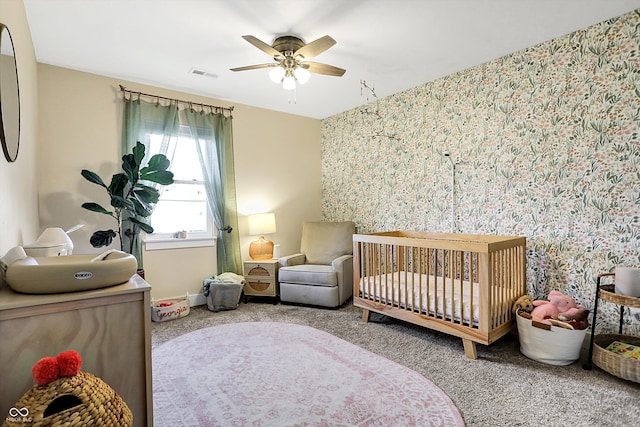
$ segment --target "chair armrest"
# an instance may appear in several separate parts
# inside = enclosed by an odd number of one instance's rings
[[[353,255],[344,255],[333,260],[331,266],[337,272],[338,291],[340,295],[340,301],[344,301],[353,295]]]
[[[283,267],[292,266],[297,265],[304,264],[306,260],[306,256],[305,255],[301,253],[296,253],[298,254],[295,254],[279,258],[278,261],[280,266]]]
[[[337,258],[332,261],[331,265],[334,270],[339,271],[344,269],[344,265],[347,260],[350,264],[352,262],[353,256],[351,255],[344,255]]]

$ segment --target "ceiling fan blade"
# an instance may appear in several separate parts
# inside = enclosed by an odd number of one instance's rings
[[[332,76],[336,76],[340,77],[347,71],[341,68],[325,64],[313,62],[304,62],[301,67],[308,69],[311,73],[322,74]]]
[[[307,44],[299,49],[294,53],[293,57],[300,55],[306,59],[310,59],[316,56],[325,51],[337,43],[333,38],[327,35]]]
[[[239,71],[243,71],[250,70],[266,68],[273,67],[277,66],[279,64],[274,63],[271,63],[267,64],[259,64],[241,67],[233,68],[229,70],[236,72]]]
[[[245,35],[241,37],[259,49],[271,56],[275,58],[276,57],[282,56],[282,54],[271,46],[251,35]]]

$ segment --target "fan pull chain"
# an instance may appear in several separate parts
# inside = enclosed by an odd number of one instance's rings
[[[292,89],[294,90],[290,90],[288,91],[289,95],[288,93],[289,100],[288,98],[289,104],[291,104],[292,98],[291,94],[293,91],[293,103],[296,104],[297,104],[297,88]]]

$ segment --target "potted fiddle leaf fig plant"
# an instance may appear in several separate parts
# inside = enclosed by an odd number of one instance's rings
[[[82,204],[82,208],[110,216],[115,219],[118,229],[98,230],[93,233],[90,239],[91,246],[98,248],[110,245],[115,237],[119,237],[121,250],[137,257],[139,267],[141,264],[140,254],[134,253],[134,240],[141,230],[147,233],[153,233],[154,229],[147,221],[159,199],[160,194],[157,188],[149,184],[169,185],[173,183],[173,173],[168,170],[170,162],[164,154],[157,154],[151,157],[145,167],[141,164],[145,156],[145,146],[138,141],[132,151],[122,157],[122,172],[113,175],[110,184],[106,185],[102,178],[95,173],[85,169],[81,170],[81,175],[87,180],[104,188],[108,193],[112,210],[107,209],[95,202],[87,202]],[[128,248],[124,245],[123,234],[128,238]]]

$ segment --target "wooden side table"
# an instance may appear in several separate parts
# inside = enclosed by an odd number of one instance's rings
[[[244,288],[245,298],[248,296],[255,296],[278,297],[279,293],[279,288],[277,279],[277,275],[279,263],[277,259],[270,259],[268,260],[258,260],[244,261],[243,266],[244,274],[246,282]]]

